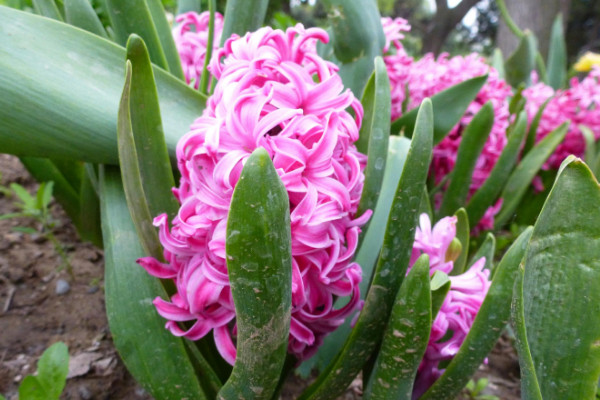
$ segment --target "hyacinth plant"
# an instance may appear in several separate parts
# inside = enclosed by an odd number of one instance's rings
[[[595,344],[600,334],[599,279],[600,188],[586,164],[569,156],[562,164],[533,228],[525,228],[497,263],[494,235],[488,232],[477,246],[470,245],[471,227],[499,229],[510,219],[534,178],[568,132],[564,120],[546,129],[518,81],[529,79],[532,69],[515,63],[532,59],[532,38],[525,33],[519,53],[492,70],[476,56],[411,59],[400,44],[407,25],[401,21],[381,20],[374,1],[324,1],[332,14],[330,31],[296,25],[281,31],[262,26],[268,1],[229,0],[223,17],[217,13],[214,0],[202,14],[194,2],[181,2],[174,28],[169,26],[159,0],[104,1],[100,18],[87,0],[64,1],[64,10],[49,0],[33,2],[40,16],[0,7],[0,143],[2,151],[19,155],[37,179],[56,181],[57,196],[84,236],[104,245],[106,260],[106,306],[115,345],[132,375],[157,399],[276,398],[288,374],[296,368],[317,365],[319,375],[300,397],[304,399],[336,399],[362,370],[364,398],[453,398],[465,386],[510,320],[518,342],[524,398],[590,398],[595,394],[600,361]],[[562,83],[557,55],[548,57],[548,76]],[[430,88],[422,82],[424,70],[432,76]]]

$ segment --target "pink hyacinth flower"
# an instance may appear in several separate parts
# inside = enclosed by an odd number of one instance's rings
[[[447,136],[435,147],[430,172],[437,185],[450,173],[454,170],[458,150],[462,137],[462,132],[485,103],[491,100],[494,110],[494,121],[491,132],[476,163],[469,190],[469,198],[483,184],[490,174],[507,142],[506,131],[509,125],[509,99],[512,95],[511,87],[501,78],[496,70],[485,63],[484,59],[476,54],[465,56],[450,57],[445,53],[436,58],[431,52],[416,62],[406,54],[401,42],[403,32],[410,30],[407,21],[400,19],[392,20],[383,18],[382,23],[386,37],[386,49],[393,48],[395,52],[384,58],[390,79],[392,98],[392,119],[396,119],[406,112],[419,106],[423,100],[464,81],[482,75],[488,75],[488,79],[457,125],[453,127]],[[501,199],[488,210],[474,232],[493,228],[494,215],[500,210]]]
[[[528,100],[525,107],[530,123],[542,105],[549,99],[547,106],[543,111],[536,134],[536,141],[540,141],[552,131],[567,120],[571,121],[568,131],[563,141],[556,149],[544,165],[544,169],[558,169],[563,160],[571,154],[582,157],[585,150],[585,141],[579,125],[585,125],[592,131],[596,140],[600,139],[600,67],[596,67],[581,81],[574,77],[570,82],[568,89],[555,91],[550,86],[537,81],[537,74],[532,74],[533,85],[523,91],[523,96]],[[537,188],[542,189],[538,181]]]
[[[438,314],[433,322],[429,342],[423,359],[419,367],[412,398],[417,398],[421,395],[442,375],[443,371],[439,366],[441,362],[450,360],[457,354],[469,331],[491,285],[489,278],[490,270],[484,270],[485,258],[478,259],[464,274],[449,277],[451,282],[449,291]],[[430,259],[430,274],[440,271],[447,274],[452,271],[454,260],[448,258],[448,250],[452,241],[456,235],[456,216],[443,218],[432,228],[428,215],[423,213],[420,217],[420,224],[417,228],[410,265],[412,267],[420,255],[427,254]]]
[[[194,88],[198,88],[205,61],[208,45],[208,33],[210,13],[206,11],[200,14],[193,12],[187,12],[176,17],[176,26],[172,29],[172,34],[180,57],[183,70],[186,81],[189,85],[193,82]],[[213,51],[217,49],[220,42],[223,28],[223,17],[220,13],[215,13],[213,43],[211,44]]]
[[[159,313],[169,321],[166,326],[173,334],[197,340],[212,332],[219,352],[231,364],[235,359],[235,312],[228,275],[225,249],[227,216],[233,192],[244,164],[254,149],[262,147],[269,153],[289,196],[291,216],[292,256],[292,311],[288,351],[301,360],[313,355],[326,336],[344,322],[345,318],[360,307],[359,284],[362,272],[359,265],[351,261],[356,248],[361,226],[369,219],[370,211],[357,218],[356,213],[363,186],[366,157],[358,152],[355,146],[363,113],[362,106],[349,90],[345,90],[335,65],[322,59],[316,52],[316,41],[328,41],[326,31],[299,25],[284,32],[266,27],[244,36],[230,38],[211,60],[210,70],[218,82],[203,114],[191,125],[190,130],[177,144],[177,158],[182,181],[173,192],[182,206],[170,229],[165,214],[156,218],[167,264],[162,264],[149,257],[138,260],[151,275],[174,280],[178,292],[168,301],[158,298],[154,302]],[[338,297],[349,297],[348,304],[336,310],[334,303]],[[178,323],[186,321],[192,324],[185,328]],[[355,118],[346,110],[350,107],[354,110]]]

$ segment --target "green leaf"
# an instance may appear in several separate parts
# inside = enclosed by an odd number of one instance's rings
[[[389,324],[386,328],[381,347],[372,373],[364,394],[364,399],[404,399],[408,400],[412,399],[413,384],[428,343],[432,324],[431,299],[429,276],[429,256],[424,254],[417,260],[401,286],[393,306]]]
[[[175,76],[183,81],[185,80],[180,57],[175,44],[171,30],[171,26],[167,20],[165,11],[161,0],[145,0],[149,10],[163,51],[168,65],[168,71]]]
[[[261,27],[265,18],[268,5],[268,0],[228,0],[226,5],[224,22],[221,40],[221,46],[232,34],[236,33],[242,37],[245,33],[254,31]]]
[[[32,0],[33,5],[36,13],[48,18],[50,18],[59,21],[63,20],[62,16],[54,0]]]
[[[404,137],[392,136],[389,141],[389,147],[381,192],[369,224],[354,259],[362,267],[363,275],[360,285],[360,292],[363,300],[368,290],[370,281],[384,240],[385,226],[387,222],[397,186],[404,167],[410,144],[410,140]],[[318,370],[324,370],[343,346],[352,329],[348,319],[344,324],[325,338],[322,345],[315,356],[303,362],[300,368],[302,376],[308,376],[315,365]]]
[[[527,135],[526,142],[522,152],[522,157],[524,157],[534,146],[536,142],[537,135],[537,131],[544,111],[546,107],[552,98],[551,96],[550,98],[546,99],[539,108],[536,114],[531,122]]]
[[[28,191],[22,186],[16,183],[10,183],[10,187],[15,194],[23,204],[25,208],[30,209],[36,209],[36,201],[34,197],[30,195]]]
[[[236,314],[237,334],[237,354],[232,374],[219,393],[217,398],[224,399],[242,398],[247,399],[271,399],[279,381],[285,359],[289,336],[291,314],[292,270],[290,213],[287,192],[276,171],[266,150],[260,147],[247,159],[233,194],[227,224],[227,238],[226,243],[227,265]]]
[[[175,184],[164,136],[159,103],[152,69],[148,52],[142,39],[136,35],[132,35],[127,44],[127,59],[131,61],[132,69],[129,106],[131,115],[131,123],[143,190],[151,216],[156,216],[162,213],[167,213],[172,219],[178,211],[179,205],[171,191]],[[121,146],[120,150],[124,150]]]
[[[119,110],[117,134],[119,145],[119,153],[121,168],[121,172],[127,204],[140,241],[146,255],[162,260],[162,247],[153,224],[153,219],[144,190],[140,167],[140,163],[137,153],[132,126],[132,120],[130,112],[130,93],[132,72],[131,71],[131,63],[127,59],[127,74],[121,102]]]
[[[38,234],[39,232],[38,230],[30,227],[18,226],[16,226],[11,228],[12,231],[19,232],[32,235],[33,234]],[[8,219],[5,217],[10,217],[10,216],[14,217],[23,216],[20,214],[8,214],[0,216],[0,219]]]
[[[208,68],[212,55],[213,50],[213,46],[207,46],[204,56],[204,61],[198,89],[202,94],[207,94],[209,90],[208,85],[209,87],[210,74]],[[207,43],[214,43],[215,29],[216,0],[208,0],[209,12],[209,21],[208,30]],[[213,90],[216,85],[216,79],[213,79],[212,88]]]
[[[116,41],[120,45],[125,46],[131,34],[136,34],[140,36],[148,46],[150,57],[153,63],[166,70],[169,70],[169,66],[155,25],[152,19],[150,8],[146,0],[131,0],[127,1],[115,0],[104,0],[106,5],[106,9],[109,14]]]
[[[37,379],[43,386],[50,397],[58,399],[66,383],[66,380],[69,369],[69,355],[67,346],[61,342],[57,342],[44,351],[38,363],[38,372]]]
[[[90,162],[116,164],[118,160],[116,134],[117,111],[125,73],[124,69],[125,49],[99,37],[68,25],[4,7],[0,9],[0,94],[0,140],[3,152],[20,155],[77,159]],[[189,129],[189,125],[202,113],[205,99],[199,93],[159,68],[154,68],[166,140],[170,153],[173,159],[177,142]],[[21,76],[27,76],[28,84],[23,85]]]
[[[538,143],[522,160],[510,176],[507,183],[502,192],[501,196],[503,203],[500,211],[495,218],[495,229],[497,229],[505,224],[513,215],[527,189],[544,163],[550,156],[557,146],[561,143],[565,136],[570,122],[567,121],[551,132]]]
[[[488,232],[483,243],[481,245],[475,254],[471,258],[466,269],[468,270],[472,265],[483,257],[485,257],[485,264],[484,268],[493,271],[493,266],[496,243],[495,238],[493,234]]]
[[[40,382],[35,376],[26,376],[22,382],[19,388],[19,400],[58,400],[58,398],[53,398],[49,396],[45,389]]]
[[[432,109],[430,100],[426,99],[421,106],[416,125],[415,132],[403,171],[395,195],[387,225],[382,249],[370,288],[362,311],[342,351],[314,383],[302,394],[301,399],[334,399],[345,389],[358,373],[370,356],[381,339],[384,327],[389,317],[394,299],[402,282],[410,259],[418,215],[418,210],[431,158],[433,142]]]
[[[554,21],[552,28],[551,33],[548,57],[548,83],[552,88],[556,90],[563,87],[565,85],[567,77],[567,57],[566,44],[564,36],[562,19],[562,15],[559,13]]]
[[[529,31],[525,31],[516,50],[512,53],[505,63],[506,80],[511,86],[516,87],[523,82],[527,87],[530,82],[530,76],[535,67],[537,50],[537,42],[534,35]]]
[[[499,48],[495,48],[493,52],[491,62],[491,66],[498,72],[499,78],[504,79],[505,79],[504,60],[504,58],[502,52]]]
[[[64,0],[65,16],[68,23],[104,38],[109,38],[104,27],[98,16],[94,10],[89,0]]]
[[[451,282],[447,274],[440,271],[435,271],[431,279],[430,287],[431,291],[431,317],[433,322],[440,310],[447,295],[449,291],[451,286]]]
[[[456,161],[449,184],[443,196],[442,203],[438,212],[438,219],[452,214],[461,207],[465,205],[471,183],[473,171],[486,141],[491,131],[494,120],[494,110],[491,100],[485,104],[473,118],[462,134],[462,138],[457,153]]]
[[[201,0],[179,0],[177,3],[177,11],[176,15],[179,15],[188,12],[192,11],[198,13],[200,13],[202,9],[201,6]]]
[[[511,324],[515,333],[515,344],[519,357],[519,363],[520,369],[522,398],[525,400],[542,400],[540,389],[527,338],[526,328],[524,320],[523,291],[524,265],[520,265],[517,274],[514,286],[514,290],[513,301],[511,309]]]
[[[544,60],[540,52],[536,50],[535,60],[536,70],[540,81],[544,83],[548,83],[548,78],[546,70],[546,66],[544,62]]]
[[[80,224],[77,228],[81,239],[88,241],[100,248],[103,248],[102,240],[102,236],[100,220],[100,202],[93,182],[88,173],[86,173],[83,178],[79,193],[80,203],[80,219],[79,217]]]
[[[523,142],[526,133],[527,123],[527,116],[524,111],[520,113],[516,123],[509,137],[506,145],[488,177],[480,187],[473,195],[466,206],[466,210],[469,217],[469,222],[470,226],[476,226],[484,215],[487,209],[493,205],[509,177],[519,157],[519,151]]]
[[[438,93],[431,98],[434,112],[434,144],[438,144],[461,119],[470,103],[474,100],[486,81],[487,75],[467,80]],[[404,135],[411,137],[416,122],[417,109],[413,109],[402,116],[392,123],[391,130],[392,134],[397,134],[404,130]]]
[[[594,134],[591,129],[584,125],[580,124],[578,126],[581,132],[585,142],[585,154],[584,158],[587,165],[592,166],[596,165],[596,144]]]
[[[57,201],[62,207],[78,230],[80,230],[80,199],[77,191],[66,178],[62,172],[52,160],[34,157],[21,157],[20,160],[35,179],[39,182],[54,181],[54,187],[53,193]]]
[[[456,237],[460,242],[462,247],[462,251],[458,257],[454,262],[453,270],[451,271],[450,275],[458,275],[463,273],[466,265],[469,248],[470,234],[470,230],[469,219],[467,214],[464,208],[460,208],[453,215],[457,217],[456,230]]]
[[[53,181],[49,181],[44,187],[44,189],[41,194],[40,199],[40,204],[41,208],[47,208],[52,198],[54,183]]]
[[[381,189],[385,167],[385,163],[389,139],[391,103],[390,85],[385,65],[381,57],[375,57],[375,70],[365,88],[361,102],[364,108],[364,116],[360,132],[360,137],[356,144],[358,151],[368,155],[368,161],[365,170],[365,181],[358,209],[356,215],[360,216],[367,210],[373,210],[377,202]]]
[[[102,221],[105,249],[105,291],[107,316],[115,346],[128,369],[135,379],[157,400],[177,399],[186,398],[199,400],[208,398],[201,388],[181,338],[176,337],[164,328],[165,320],[157,314],[152,302],[157,297],[168,298],[159,280],[150,276],[145,270],[134,262],[145,254],[140,244],[127,207],[118,169],[106,166],[100,180]],[[214,372],[207,370],[203,376],[203,383],[214,378]]]
[[[600,188],[590,169],[580,160],[570,155],[562,164],[558,176],[535,225],[525,260],[523,292],[524,319],[528,343],[543,399],[562,399],[566,398],[589,399],[594,397],[600,372],[600,352],[598,341],[600,333],[600,246],[598,242],[600,235]]]
[[[525,253],[533,228],[529,228],[522,233],[508,250],[499,264],[491,286],[467,336],[459,351],[446,368],[444,373],[428,390],[421,398],[422,400],[445,399],[455,398],[469,380],[495,344],[503,329],[509,321],[510,309],[514,281],[518,267]]]

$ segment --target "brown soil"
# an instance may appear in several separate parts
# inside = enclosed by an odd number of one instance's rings
[[[54,234],[65,247],[74,272],[73,280],[65,270],[59,270],[61,260],[50,242],[40,235],[31,235],[12,231],[17,225],[38,228],[33,220],[22,218],[0,220],[0,392],[9,400],[17,399],[18,386],[24,377],[35,372],[37,361],[44,350],[58,340],[68,344],[71,361],[69,378],[61,399],[116,399],[147,400],[151,398],[129,375],[114,349],[104,310],[103,279],[103,253],[92,245],[81,242],[65,214],[57,204],[52,203],[51,211],[58,224]],[[488,378],[489,382],[486,392],[507,400],[520,398],[518,375],[518,363],[513,349],[508,340],[501,340],[489,357],[489,364],[481,367],[476,376]],[[17,181],[32,193],[37,190],[37,185],[15,157],[0,154],[1,186]],[[294,376],[286,387],[283,399],[294,399],[308,383]],[[13,200],[0,193],[0,215],[17,211]],[[360,380],[356,380],[342,399],[361,399]],[[61,296],[55,292],[59,279],[66,280],[70,285],[70,290]]]

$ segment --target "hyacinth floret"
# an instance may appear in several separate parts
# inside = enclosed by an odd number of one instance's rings
[[[585,151],[585,140],[579,125],[585,125],[592,131],[596,140],[600,139],[600,67],[593,67],[589,74],[581,81],[576,77],[571,79],[568,88],[556,91],[551,87],[539,81],[536,72],[532,74],[532,85],[522,92],[527,101],[525,107],[530,123],[547,100],[548,102],[542,113],[536,134],[536,141],[540,141],[552,131],[566,121],[571,120],[567,134],[544,165],[543,169],[558,169],[563,160],[571,154],[581,157]],[[538,181],[537,185],[538,189],[542,188]]]
[[[208,47],[208,32],[210,13],[206,11],[199,14],[195,12],[189,12],[178,15],[175,20],[176,24],[172,31],[173,38],[180,58],[185,78],[188,84],[193,84],[196,89],[198,89],[201,74],[202,74]],[[221,39],[224,18],[220,13],[216,12],[214,18],[214,31],[212,47],[213,51],[217,49]]]
[[[316,41],[328,41],[327,32],[316,28],[306,29],[300,24],[284,32],[266,27],[242,37],[232,36],[211,60],[209,72],[219,80],[203,114],[191,126],[189,131],[177,144],[177,158],[182,180],[173,193],[182,205],[169,230],[167,215],[158,216],[155,221],[164,250],[165,264],[148,257],[138,261],[152,275],[174,281],[178,291],[168,301],[157,297],[154,303],[159,313],[168,320],[166,326],[173,334],[197,340],[212,332],[219,352],[231,364],[235,359],[235,311],[228,277],[225,249],[226,225],[232,194],[244,164],[254,149],[262,147],[268,152],[289,196],[292,240],[292,311],[288,351],[299,359],[306,359],[314,353],[325,337],[361,306],[359,291],[361,267],[350,261],[356,249],[360,228],[370,217],[370,210],[359,217],[356,213],[363,186],[366,157],[358,152],[355,146],[363,113],[362,106],[349,90],[345,90],[335,65],[320,58],[316,52]],[[336,310],[334,303],[338,297],[349,297],[348,304]],[[354,118],[348,110],[354,109]]]
[[[443,374],[444,370],[440,367],[440,363],[449,361],[457,354],[469,331],[491,285],[489,278],[490,271],[484,268],[486,260],[483,256],[472,264],[469,269],[460,275],[449,276],[450,282],[450,289],[436,317],[433,322],[429,340],[423,359],[418,369],[413,395],[420,396]],[[456,224],[457,220],[456,216],[442,218],[432,229],[430,220],[427,214],[422,214],[416,232],[411,258],[409,271],[421,254],[428,254],[430,261],[430,275],[438,271],[449,274],[454,267],[453,252],[449,251],[452,242],[456,236]]]

